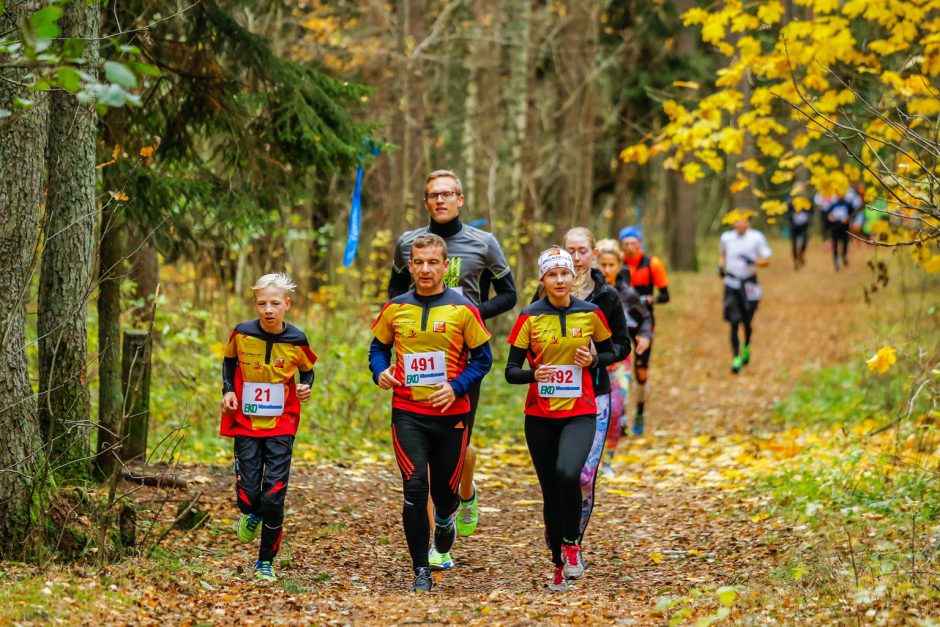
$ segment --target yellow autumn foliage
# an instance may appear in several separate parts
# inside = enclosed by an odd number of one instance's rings
[[[727,158],[745,154],[760,155],[735,163],[737,170],[755,175],[773,172],[769,180],[738,176],[728,183],[733,194],[749,188],[770,214],[780,212],[779,202],[794,179],[806,180],[815,191],[827,196],[840,195],[854,182],[865,181],[868,202],[879,196],[898,200],[894,213],[904,216],[938,204],[934,189],[919,181],[925,172],[918,141],[940,134],[940,98],[934,77],[940,75],[940,0],[796,0],[797,5],[807,8],[803,18],[788,17],[782,0],[758,0],[750,4],[736,0],[721,0],[691,9],[681,16],[685,27],[699,30],[703,41],[729,57],[713,74],[713,89],[697,80],[693,91],[683,87],[691,82],[680,78],[674,83],[679,94],[662,105],[669,122],[648,143],[665,153],[664,166],[681,170],[686,181],[698,181],[710,171],[719,172]],[[635,145],[621,153],[623,160],[643,163],[651,155]],[[925,269],[940,266],[939,255],[918,257]],[[923,222],[895,220],[886,223],[904,229]],[[906,239],[878,232],[881,241],[896,242]],[[940,165],[930,163],[930,171],[940,176]],[[852,161],[853,153],[866,167]]]

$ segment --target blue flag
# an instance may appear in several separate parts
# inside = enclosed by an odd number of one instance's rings
[[[361,161],[357,168],[357,175],[352,199],[349,222],[346,248],[344,254],[343,265],[348,268],[355,259],[360,235],[361,213],[361,188],[364,170]]]
[[[344,255],[343,264],[346,267],[350,267],[355,259],[360,238],[361,216],[361,191],[363,175],[364,171],[362,163],[363,156],[360,152],[356,180],[351,205],[347,238],[347,243]],[[368,147],[372,155],[377,156],[380,152],[379,147],[369,140],[363,144]]]

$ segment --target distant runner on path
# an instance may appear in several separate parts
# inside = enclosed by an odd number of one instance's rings
[[[743,366],[749,363],[751,356],[752,321],[763,292],[757,280],[756,267],[768,267],[771,250],[765,237],[761,232],[750,228],[751,211],[736,210],[729,213],[722,222],[733,224],[733,230],[724,232],[720,238],[719,272],[724,284],[723,310],[725,320],[731,324],[730,337],[733,357],[731,372],[737,375]],[[744,331],[743,344],[739,336],[741,326]]]
[[[300,403],[310,400],[314,374],[313,367],[317,359],[304,333],[283,319],[291,306],[290,295],[297,286],[286,273],[262,275],[254,286],[254,307],[260,318],[236,325],[225,349],[222,369],[223,387],[221,434],[234,440],[237,505],[242,513],[236,525],[237,538],[248,543],[261,535],[258,559],[254,567],[254,578],[263,581],[276,581],[273,561],[279,550],[283,534],[284,505],[289,479],[293,445],[300,418]],[[299,383],[295,384],[294,373],[299,371]]]
[[[453,171],[436,169],[427,176],[423,203],[430,217],[428,226],[404,233],[397,242],[387,293],[390,299],[407,292],[412,284],[412,277],[408,270],[408,262],[413,241],[421,234],[431,233],[442,237],[446,243],[449,257],[449,266],[443,280],[445,285],[461,294],[478,307],[481,317],[486,320],[513,309],[517,300],[517,293],[509,265],[494,234],[462,224],[459,216],[464,200],[461,181]],[[460,510],[457,517],[458,534],[463,537],[472,535],[478,525],[479,515],[477,490],[473,481],[476,464],[476,451],[470,444],[460,480]],[[468,442],[472,432],[481,389],[476,385],[469,388],[470,412],[467,420]],[[450,556],[432,546],[430,557],[432,569],[451,568],[454,563]],[[492,285],[495,291],[494,297],[481,301],[481,284]]]
[[[597,263],[608,285],[614,287],[618,294],[627,322],[629,337],[637,355],[642,355],[649,347],[652,336],[652,320],[645,302],[630,286],[629,269],[624,267],[619,243],[611,238],[597,241],[598,256]],[[611,365],[607,367],[610,383],[610,409],[604,455],[605,459],[601,472],[606,476],[614,476],[611,464],[620,437],[628,426],[625,418],[629,393],[631,372],[631,357],[628,353],[626,360]]]
[[[581,531],[581,498],[580,477],[594,439],[597,408],[590,368],[604,368],[613,362],[616,356],[607,321],[596,305],[573,297],[571,293],[574,271],[571,255],[559,247],[543,251],[538,260],[540,281],[546,296],[525,308],[517,319],[509,338],[510,349],[505,371],[506,380],[513,384],[529,384],[525,405],[525,437],[543,496],[543,516],[547,539],[555,569],[548,588],[553,591],[567,591],[568,580],[581,578],[584,573],[578,541]],[[593,341],[596,351],[593,355],[590,346]],[[526,361],[533,368],[523,368]]]
[[[631,225],[621,230],[619,234],[625,266],[629,271],[630,286],[645,300],[651,314],[653,329],[655,330],[654,304],[666,304],[670,299],[668,288],[669,281],[664,265],[658,257],[646,255],[642,248],[642,237],[639,229]],[[648,371],[653,345],[651,340],[649,348],[644,352],[634,357],[634,369],[636,388],[636,414],[632,430],[634,435],[642,435],[644,431],[645,419],[646,387],[648,376]],[[654,287],[660,291],[654,298]]]
[[[434,508],[434,542],[443,554],[449,553],[457,536],[454,517],[459,505],[458,488],[468,443],[471,408],[469,391],[479,385],[492,364],[488,333],[476,307],[465,297],[444,285],[444,277],[449,265],[446,243],[438,235],[426,233],[413,238],[408,263],[416,288],[387,302],[372,327],[375,337],[370,348],[369,361],[374,380],[382,389],[393,390],[392,411],[392,441],[403,484],[403,524],[414,573],[411,592],[430,592],[432,585],[429,557],[430,526],[427,514],[429,489]],[[394,347],[395,363],[391,364],[391,352]]]

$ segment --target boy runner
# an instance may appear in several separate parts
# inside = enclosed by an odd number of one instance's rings
[[[254,306],[260,318],[239,324],[231,334],[224,354],[221,435],[234,439],[237,505],[242,513],[236,527],[237,537],[244,542],[252,542],[260,532],[261,542],[253,576],[260,581],[275,581],[276,577],[272,565],[283,536],[284,505],[289,478],[293,444],[299,423],[300,403],[310,400],[314,375],[313,366],[317,359],[302,331],[284,321],[285,314],[291,307],[290,295],[297,286],[286,273],[263,275],[254,286]],[[295,384],[294,374],[299,371],[299,384]]]

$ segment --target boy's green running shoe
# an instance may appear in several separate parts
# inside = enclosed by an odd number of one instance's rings
[[[477,491],[474,484],[473,486],[474,490],[473,495],[469,501],[461,501],[456,516],[456,523],[459,537],[467,537],[473,534],[478,525],[479,517]]]
[[[439,552],[433,547],[429,550],[428,559],[430,569],[438,571],[453,568],[454,562],[450,552],[442,553]]]
[[[741,348],[741,355],[742,365],[746,365],[749,363],[750,355],[750,348],[748,344],[743,344]]]
[[[271,582],[277,581],[277,577],[273,570],[271,562],[267,561],[258,561],[255,566],[254,573],[254,579],[258,581]]]
[[[250,542],[257,538],[261,528],[262,518],[252,514],[243,515],[239,517],[236,527],[237,537],[243,542]]]
[[[741,369],[743,365],[743,359],[739,356],[735,356],[733,359],[732,366],[731,370],[732,374],[738,374]]]

